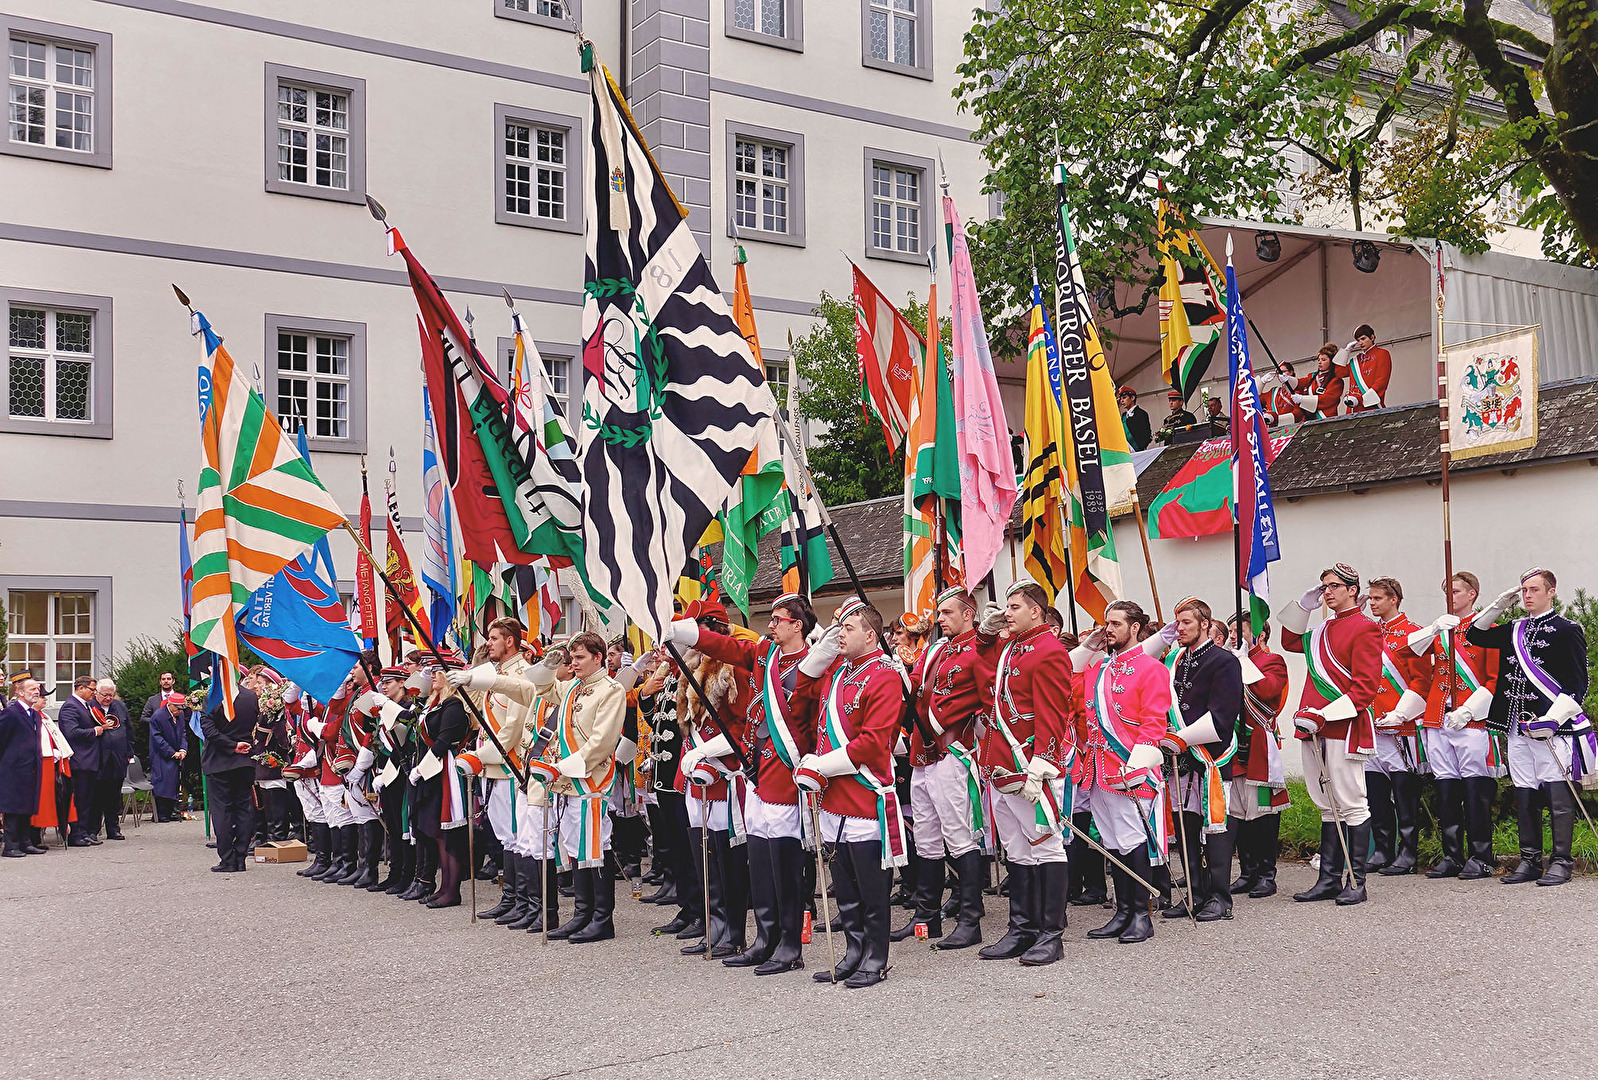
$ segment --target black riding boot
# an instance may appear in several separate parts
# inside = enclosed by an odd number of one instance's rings
[[[1463,780],[1465,804],[1465,815],[1469,857],[1459,875],[1461,880],[1479,880],[1491,877],[1496,867],[1496,861],[1493,854],[1493,806],[1498,787],[1496,777],[1468,777]]]
[[[1033,895],[1032,879],[1035,867],[1007,861],[1008,872],[1010,915],[1007,931],[1000,940],[979,950],[979,956],[984,959],[1014,959],[1025,953],[1035,942],[1040,929],[1036,913],[1030,909]]]
[[[1033,900],[1040,924],[1040,931],[1032,946],[1019,957],[1020,964],[1028,966],[1042,966],[1059,961],[1063,956],[1062,936],[1065,929],[1069,870],[1067,862],[1046,862],[1034,867]]]
[[[1564,884],[1570,880],[1573,871],[1572,848],[1574,824],[1578,809],[1570,786],[1562,782],[1546,785],[1549,801],[1552,851],[1547,870],[1536,882],[1539,886],[1554,886]]]
[[[1230,816],[1227,823],[1237,860],[1240,875],[1228,885],[1229,895],[1247,894],[1259,881],[1260,865],[1256,851],[1257,845],[1258,819],[1252,821]]]
[[[502,861],[502,893],[498,902],[493,906],[483,911],[477,912],[477,919],[497,920],[516,908],[519,902],[517,887],[518,856],[506,851]],[[506,922],[515,921],[507,918]]]
[[[560,925],[560,905],[561,891],[558,885],[555,863],[524,856],[519,872],[519,880],[525,878],[527,882],[526,893],[531,898],[527,916],[510,925],[511,928],[524,929],[531,934],[542,934],[547,924],[552,929]],[[542,881],[542,901],[538,900]]]
[[[1309,902],[1333,899],[1339,896],[1343,888],[1342,880],[1344,863],[1342,842],[1338,835],[1339,826],[1334,822],[1323,821],[1321,827],[1320,850],[1320,867],[1317,880],[1309,890],[1294,894],[1293,899],[1299,902]]]
[[[1118,936],[1118,941],[1123,944],[1140,943],[1153,937],[1153,924],[1148,912],[1149,891],[1132,876],[1123,874],[1127,888],[1130,917],[1123,932]],[[1146,882],[1150,876],[1150,859],[1146,845],[1139,845],[1122,857],[1131,871]]]
[[[1195,921],[1204,922],[1233,918],[1233,906],[1229,887],[1233,844],[1232,832],[1228,832],[1206,834],[1204,846],[1204,858],[1205,868],[1200,895],[1202,899],[1201,905],[1195,913]]]
[[[880,841],[848,842],[849,855],[860,894],[860,912],[863,924],[861,960],[855,971],[843,982],[847,988],[863,988],[885,981],[888,966],[891,905],[889,900],[892,883],[892,871],[882,867],[882,850]],[[921,870],[927,869],[924,861]]]
[[[1067,865],[1070,869],[1071,886],[1068,899],[1071,904],[1079,906],[1098,906],[1107,899],[1105,884],[1105,861],[1103,855],[1082,837],[1073,834]],[[1073,814],[1073,822],[1082,833],[1087,834],[1092,825],[1092,813]]]
[[[585,943],[613,939],[615,935],[613,919],[616,894],[616,877],[601,868],[588,871],[593,903],[593,913],[586,925],[569,936],[567,940],[571,943]]]
[[[351,845],[353,856],[349,871],[342,877],[336,880],[334,884],[355,886],[363,878],[367,869],[368,838],[369,828],[375,822],[358,822],[351,826]]]
[[[973,850],[953,859],[957,886],[956,891],[959,903],[958,920],[954,930],[935,944],[939,950],[963,949],[981,943],[982,894],[984,869],[981,851]]]
[[[541,865],[539,861],[527,856],[507,854],[507,869],[514,863],[515,888],[511,908],[496,918],[496,922],[512,930],[530,930],[536,922],[542,932],[543,905]]]
[[[553,940],[563,940],[571,937],[585,928],[594,917],[596,900],[596,879],[602,871],[595,868],[580,868],[573,871],[574,912],[572,918],[549,932],[548,937]]]
[[[358,855],[359,844],[358,825],[351,823],[337,828],[334,849],[334,863],[327,873],[319,879],[324,883],[340,884],[355,872]]]
[[[435,881],[438,868],[437,845],[434,839],[421,835],[413,845],[415,862],[415,879],[410,887],[398,897],[402,900],[420,902],[436,891]]]
[[[307,829],[314,860],[304,868],[297,872],[297,876],[314,878],[328,870],[331,864],[331,852],[330,831],[327,825],[321,822],[310,822]]]
[[[755,967],[764,963],[775,948],[777,936],[777,889],[772,858],[771,841],[763,837],[749,836],[746,843],[749,867],[748,875],[750,903],[755,918],[755,939],[743,952],[722,959],[723,965],[730,967]]]
[[[1366,769],[1365,777],[1374,849],[1368,858],[1369,869],[1379,870],[1394,861],[1397,821],[1394,805],[1395,787],[1392,776],[1378,769]]]
[[[802,939],[805,908],[803,893],[804,866],[809,862],[797,837],[777,837],[767,841],[775,907],[774,947],[769,950],[766,959],[755,968],[755,975],[771,975],[803,968]]]
[[[1393,774],[1393,799],[1396,823],[1396,847],[1394,858],[1385,866],[1379,868],[1378,872],[1385,876],[1397,876],[1413,873],[1417,862],[1419,814],[1421,779],[1416,772],[1404,771]]]
[[[1462,833],[1464,788],[1462,781],[1455,779],[1438,779],[1436,783],[1439,824],[1439,837],[1444,857],[1432,868],[1426,872],[1426,877],[1434,879],[1458,876],[1464,865],[1463,837]]]
[[[1367,821],[1359,825],[1349,826],[1347,831],[1353,883],[1342,890],[1334,901],[1340,906],[1347,906],[1364,902],[1367,898],[1365,885],[1368,866],[1368,853],[1370,849],[1370,823]]]
[[[381,821],[375,819],[362,823],[359,827],[359,842],[361,846],[358,863],[359,874],[354,880],[347,883],[353,887],[364,890],[372,888],[378,880],[378,868],[381,861],[383,842],[383,826]]]
[[[1118,866],[1111,864],[1111,876],[1113,881],[1115,910],[1111,920],[1102,927],[1089,931],[1087,935],[1090,939],[1106,939],[1117,938],[1124,933],[1132,920],[1131,901],[1131,883],[1127,873]],[[1126,861],[1126,853],[1119,853],[1122,862]]]
[[[402,838],[397,841],[391,865],[392,873],[392,881],[383,891],[390,895],[400,895],[410,886],[415,877],[416,861],[415,855],[416,851],[415,845],[406,839]]]
[[[1516,868],[1499,880],[1506,885],[1535,881],[1542,876],[1543,862],[1540,789],[1516,787],[1515,792],[1520,861]]]
[[[833,969],[814,973],[813,979],[818,982],[842,982],[855,974],[862,962],[865,950],[865,927],[861,886],[855,875],[847,843],[832,844],[831,874],[832,900],[846,943],[845,954]]]
[[[1254,824],[1256,831],[1254,835],[1255,855],[1259,872],[1259,881],[1247,894],[1252,898],[1264,898],[1277,894],[1276,878],[1281,814],[1277,813],[1268,813],[1255,820]]]
[[[910,917],[904,925],[890,934],[890,940],[895,942],[904,940],[914,936],[917,923],[926,923],[929,940],[942,937],[942,895],[945,882],[944,863],[941,855],[935,859],[917,856],[912,912]]]

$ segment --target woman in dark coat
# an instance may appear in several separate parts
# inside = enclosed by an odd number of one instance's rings
[[[451,653],[444,653],[445,666],[432,668],[432,691],[426,709],[416,727],[424,748],[419,763],[410,771],[409,780],[415,789],[412,829],[420,836],[432,839],[437,845],[441,878],[438,890],[424,900],[427,907],[459,906],[461,877],[468,861],[466,830],[470,823],[461,776],[454,766],[454,755],[473,733],[465,708],[445,677],[446,670],[459,670],[465,666]],[[438,771],[424,780],[423,774],[432,772],[436,760]]]
[[[180,796],[180,779],[186,752],[189,711],[186,700],[175,692],[166,697],[165,702],[151,713],[149,720],[149,756],[151,764],[150,778],[156,805],[158,823],[179,820],[177,807]]]

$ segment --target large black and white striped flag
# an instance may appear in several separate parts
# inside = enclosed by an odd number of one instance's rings
[[[593,588],[615,599],[646,634],[656,638],[671,618],[675,581],[713,517],[723,507],[767,424],[775,424],[776,403],[689,228],[686,215],[657,168],[616,85],[585,42],[582,50],[594,105],[585,175],[587,186],[582,405],[578,428],[587,576]]]

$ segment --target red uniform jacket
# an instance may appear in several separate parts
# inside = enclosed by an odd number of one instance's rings
[[[1078,758],[1072,774],[1077,785],[1104,787],[1129,781],[1142,781],[1128,793],[1151,798],[1157,791],[1158,771],[1141,770],[1143,777],[1126,772],[1126,757],[1137,744],[1156,743],[1168,730],[1172,700],[1172,680],[1166,666],[1134,644],[1121,652],[1094,662],[1086,671],[1082,685],[1088,702],[1088,754]]]
[[[956,742],[968,750],[973,746],[975,720],[993,706],[988,688],[992,686],[1000,644],[996,640],[984,641],[974,629],[950,639],[943,640],[929,647],[910,675],[917,713],[920,718],[942,729],[931,746],[927,745],[919,723],[912,728],[910,762],[913,767],[935,764],[945,756],[950,745]]]
[[[1379,346],[1359,355],[1351,362],[1357,365],[1360,377],[1368,388],[1375,391],[1379,400],[1377,406],[1367,406],[1363,404],[1359,387],[1351,372],[1347,381],[1349,394],[1355,401],[1347,406],[1350,414],[1373,408],[1381,408],[1385,403],[1385,394],[1389,384],[1392,370],[1392,361],[1389,351]]]
[[[994,689],[995,722],[983,735],[978,763],[984,777],[1001,784],[1016,783],[1015,775],[1024,769],[1024,763],[1018,765],[1009,742],[1000,728],[1001,721],[1021,746],[1025,759],[1041,756],[1065,773],[1070,771],[1075,754],[1071,676],[1072,666],[1067,649],[1046,624],[1010,639],[999,653]]]
[[[1351,752],[1374,748],[1374,723],[1372,708],[1382,681],[1382,634],[1378,624],[1356,606],[1327,618],[1321,638],[1323,655],[1319,658],[1335,689],[1349,698],[1357,712],[1353,719],[1325,722],[1319,732],[1323,737],[1345,739]],[[1332,700],[1321,693],[1313,679],[1306,678],[1295,717],[1306,715],[1306,710],[1322,708]],[[1309,643],[1307,637],[1283,628],[1283,651],[1305,654]],[[1304,739],[1310,736],[1300,730],[1297,737]]]
[[[1441,632],[1433,641],[1429,652],[1416,658],[1416,676],[1410,688],[1427,698],[1427,706],[1422,718],[1423,726],[1430,728],[1440,728],[1447,712],[1464,704],[1473,691],[1457,671],[1450,665],[1446,648],[1446,639],[1452,637],[1456,662],[1466,665],[1480,686],[1496,693],[1500,652],[1496,650],[1472,644],[1466,640],[1466,628],[1463,624],[1458,630]],[[1486,715],[1471,721],[1467,727],[1482,729],[1486,727]]]
[[[1415,655],[1408,645],[1408,636],[1420,627],[1401,612],[1390,621],[1379,624],[1383,637],[1383,678],[1374,702],[1373,715],[1378,718],[1390,712],[1396,707],[1404,689],[1408,689],[1422,676],[1427,663]],[[1407,722],[1389,734],[1409,736],[1416,734],[1416,724]],[[1397,689],[1393,685],[1393,679],[1399,683]]]
[[[1287,701],[1289,676],[1285,659],[1258,643],[1250,649],[1249,658],[1262,675],[1261,679],[1244,687],[1242,718],[1244,722],[1239,731],[1240,744],[1246,737],[1247,747],[1244,763],[1244,774],[1247,779],[1260,783],[1270,782],[1268,740],[1280,748],[1280,735],[1276,722]]]
[[[696,648],[707,655],[741,670],[749,670],[744,746],[749,752],[758,755],[758,776],[756,791],[762,801],[796,806],[800,799],[791,768],[784,764],[773,748],[763,693],[771,644],[769,640],[749,641],[701,629]],[[777,678],[779,689],[792,677],[794,688],[789,695],[787,724],[800,755],[815,752],[814,710],[795,706],[794,697],[814,693],[819,685],[813,680],[804,680],[797,672],[797,665],[808,653],[807,647],[779,657]]]
[[[1312,393],[1317,395],[1318,411],[1312,412],[1299,407],[1297,413],[1300,421],[1317,417],[1331,417],[1337,415],[1339,402],[1343,394],[1345,382],[1342,377],[1334,374],[1321,385],[1317,386],[1317,377],[1315,373],[1298,379],[1294,391],[1300,394]]]
[[[849,760],[888,786],[891,799],[894,780],[892,750],[899,731],[904,702],[902,677],[878,649],[854,662],[839,658],[819,680],[798,676],[805,693],[795,692],[795,704],[813,719],[817,739],[816,754],[824,755],[837,747],[827,732],[825,711],[829,701],[835,701]],[[833,776],[823,790],[821,808],[839,816],[877,819],[877,796],[853,776]]]
[[[357,690],[347,682],[323,709],[320,719],[323,725],[318,740],[318,753],[321,765],[320,781],[323,786],[342,786],[342,774],[334,768],[339,745],[341,728]],[[352,753],[346,757],[347,766],[353,765],[354,757]]]

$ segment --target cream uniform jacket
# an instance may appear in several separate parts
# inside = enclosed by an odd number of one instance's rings
[[[531,707],[498,691],[498,682],[508,677],[524,682],[529,665],[519,652],[497,666],[496,689],[485,693],[472,693],[498,738],[498,744],[515,753],[521,747],[523,731],[532,711]],[[483,777],[496,780],[510,779],[512,774],[488,732],[479,731],[475,753],[483,766]]]
[[[542,702],[549,702],[557,712],[551,719],[556,731],[554,746],[564,739],[572,757],[583,765],[582,791],[570,776],[562,775],[551,784],[553,793],[564,795],[601,795],[614,775],[616,750],[623,732],[626,708],[626,692],[618,682],[602,670],[582,680],[538,684],[528,680],[547,675],[548,669],[538,665],[527,668],[526,678],[501,676],[495,680],[492,692],[514,699],[533,711]]]

